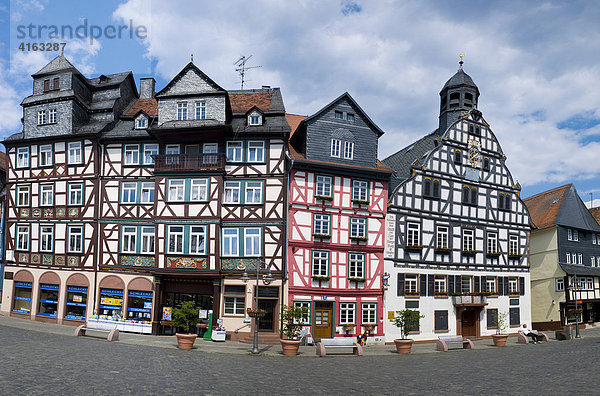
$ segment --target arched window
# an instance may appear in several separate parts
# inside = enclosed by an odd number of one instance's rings
[[[423,195],[426,197],[431,197],[431,179],[429,178],[425,178],[424,180],[424,184]]]

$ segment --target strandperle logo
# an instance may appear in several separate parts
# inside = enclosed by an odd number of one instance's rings
[[[90,44],[94,44],[94,40],[102,38],[109,39],[120,39],[124,38],[135,39],[146,39],[148,34],[147,26],[141,25],[134,25],[133,20],[130,19],[128,24],[99,26],[101,25],[89,25],[87,17],[81,24],[76,26],[70,25],[40,25],[31,23],[27,25],[17,25],[16,29],[17,33],[17,39],[22,40],[52,40],[61,39],[61,40],[78,38],[79,39],[89,39]]]

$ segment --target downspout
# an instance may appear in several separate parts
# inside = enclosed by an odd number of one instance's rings
[[[101,241],[102,239],[101,235],[100,222],[101,201],[100,197],[101,195],[100,188],[101,184],[100,180],[101,176],[101,170],[104,167],[99,163],[103,157],[101,152],[102,148],[98,140],[95,142],[97,155],[96,164],[96,176],[94,181],[96,184],[96,203],[94,208],[95,214],[97,236],[96,241],[97,246],[96,247],[94,257],[94,287],[92,315],[99,313],[99,307],[97,312],[96,309],[96,303],[98,299],[98,291],[97,277],[99,265]]]
[[[0,221],[0,247],[1,251],[0,258],[0,298],[3,294],[3,284],[5,265],[5,256],[6,248],[5,233],[7,205],[6,200],[6,186],[2,192],[0,196],[1,204],[1,209],[2,213]],[[0,306],[2,302],[0,299],[0,301]]]

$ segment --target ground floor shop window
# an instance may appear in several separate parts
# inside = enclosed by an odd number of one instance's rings
[[[30,314],[31,308],[32,282],[15,282],[14,303],[13,308],[13,312]]]
[[[105,319],[108,317],[119,317],[122,315],[123,297],[123,289],[116,289],[100,288],[100,297],[99,314],[101,319]]]
[[[245,286],[231,285],[226,285],[224,292],[224,313],[228,315],[245,315],[245,300],[246,288]]]
[[[40,284],[40,288],[39,307],[37,315],[51,317],[56,318],[57,314],[58,301],[59,291],[59,285],[53,284],[45,284]]]
[[[438,332],[448,331],[448,311],[446,310],[441,310],[439,311],[434,311],[434,330]]]
[[[134,320],[151,320],[152,306],[152,301],[153,293],[146,291],[138,291],[130,290],[128,293],[127,318]]]
[[[362,323],[363,325],[368,324],[377,324],[377,304],[375,303],[363,303],[362,306]]]
[[[88,287],[71,286],[67,286],[67,291],[66,308],[65,319],[85,321],[86,317],[87,299]]]

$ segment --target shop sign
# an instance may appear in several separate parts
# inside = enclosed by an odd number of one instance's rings
[[[167,321],[171,321],[172,319],[172,307],[163,307],[163,309],[162,320]]]
[[[121,307],[123,303],[123,300],[118,298],[114,298],[102,297],[101,300],[101,305],[104,305],[117,306]]]
[[[73,302],[82,302],[82,296],[80,295],[73,295]]]
[[[152,302],[144,302],[144,308],[147,309],[152,309]]]

